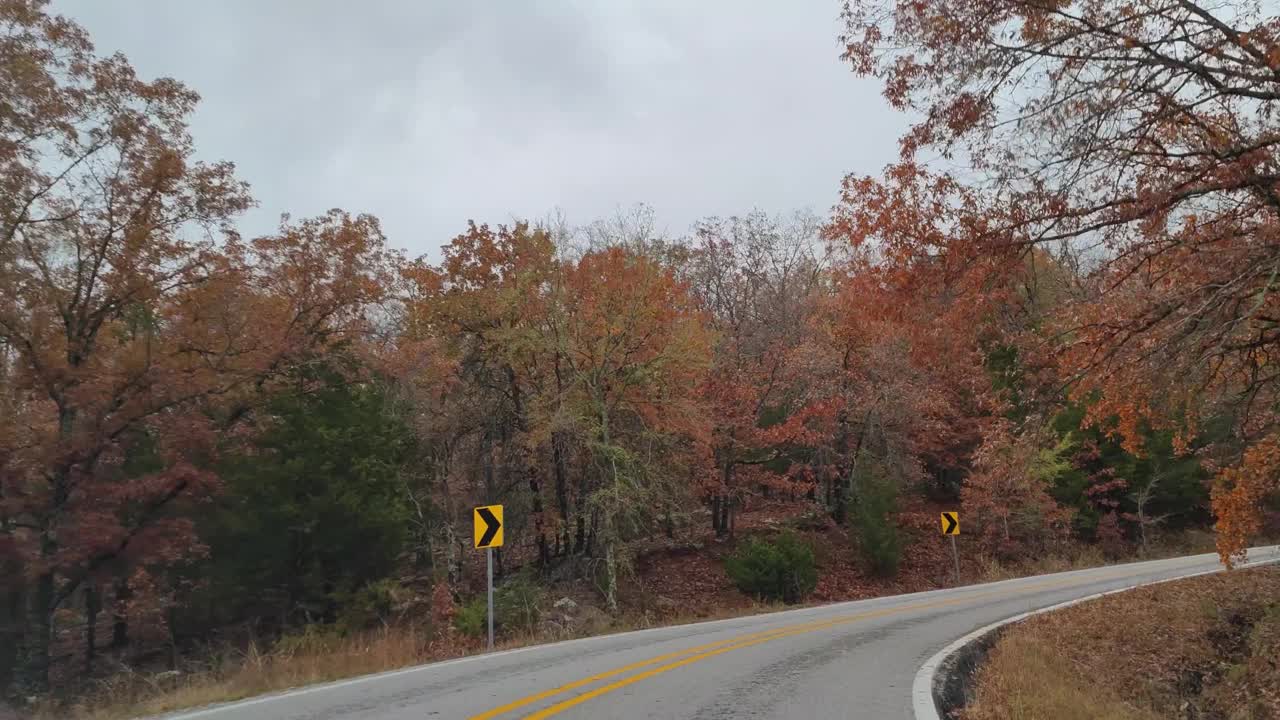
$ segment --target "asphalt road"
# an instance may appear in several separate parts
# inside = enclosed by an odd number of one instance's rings
[[[526,648],[406,669],[167,716],[171,720],[494,720],[555,718],[559,720],[768,718],[909,720],[912,716],[911,685],[918,668],[936,651],[974,629],[1032,610],[1107,591],[1221,568],[1215,555],[1198,555],[824,606],[750,617],[641,631]],[[1251,549],[1250,561],[1280,558],[1280,547]]]

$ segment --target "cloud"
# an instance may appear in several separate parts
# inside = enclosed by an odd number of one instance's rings
[[[202,157],[234,160],[262,205],[241,223],[247,233],[269,231],[282,211],[301,217],[337,207],[379,215],[392,242],[415,253],[434,253],[468,221],[507,222],[513,217],[539,218],[559,207],[573,222],[584,223],[637,202],[649,203],[670,232],[681,233],[699,216],[812,206],[823,212],[834,200],[843,173],[876,171],[893,159],[903,121],[885,106],[874,83],[854,78],[838,59],[838,3],[818,0],[791,3],[683,2],[488,2],[458,3],[223,0],[217,3],[176,3],[154,0],[107,4],[88,0],[55,1],[53,9],[86,25],[101,52],[124,51],[144,76],[176,76],[204,97],[192,126]]]

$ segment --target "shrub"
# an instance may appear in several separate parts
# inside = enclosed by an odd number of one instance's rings
[[[337,627],[343,632],[359,631],[387,621],[391,618],[401,588],[397,581],[390,579],[384,579],[367,584],[357,591],[350,593],[341,593],[335,598],[340,609],[337,620]]]
[[[516,631],[528,632],[533,630],[541,618],[541,605],[543,601],[543,591],[530,576],[521,574],[509,580],[495,590],[495,625],[508,632]]]
[[[460,632],[470,637],[482,637],[487,635],[487,600],[486,596],[480,596],[458,607],[453,619],[454,627]]]
[[[817,580],[816,562],[813,549],[794,534],[788,532],[780,535],[771,541],[757,538],[750,539],[733,555],[726,561],[726,570],[737,586],[743,592],[763,600],[781,600],[787,603],[798,602],[815,588]]]
[[[878,474],[873,472],[860,479],[857,486],[857,496],[851,503],[850,515],[858,548],[871,573],[883,577],[890,577],[896,574],[902,551],[903,543],[894,514],[896,510],[896,487]]]
[[[495,632],[528,632],[534,629],[541,618],[541,607],[543,600],[543,591],[531,577],[522,574],[511,578],[494,590]],[[463,634],[473,637],[483,637],[487,635],[487,596],[482,594],[453,610],[452,620],[455,628]]]

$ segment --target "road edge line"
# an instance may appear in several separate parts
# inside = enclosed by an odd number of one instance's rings
[[[912,684],[912,703],[915,720],[944,720],[939,714],[934,696],[934,690],[939,668],[951,657],[972,643],[999,629],[1037,615],[1047,613],[1105,597],[1145,587],[1223,572],[1226,567],[1220,567],[1212,570],[1203,571],[1141,583],[1126,587],[1094,594],[1019,614],[977,629],[952,642],[929,658],[918,670]],[[1246,569],[1280,562],[1280,556],[1241,564],[1235,569]],[[1265,548],[1277,551],[1276,546]]]

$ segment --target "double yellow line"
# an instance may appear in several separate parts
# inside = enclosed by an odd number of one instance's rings
[[[1077,584],[1081,579],[1049,581],[1022,586],[1011,593],[1003,591],[967,594],[963,597],[874,610],[828,619],[779,627],[675,651],[590,676],[522,698],[473,716],[467,720],[489,720],[503,714],[564,693],[644,668],[650,668],[567,699],[526,716],[522,720],[543,720],[570,708],[645,679],[725,653],[775,640],[868,619],[901,614],[913,611],[965,604],[988,597],[1010,596],[1027,592]],[[1129,573],[1110,573],[1091,576],[1086,581],[1090,583],[1121,577]]]

